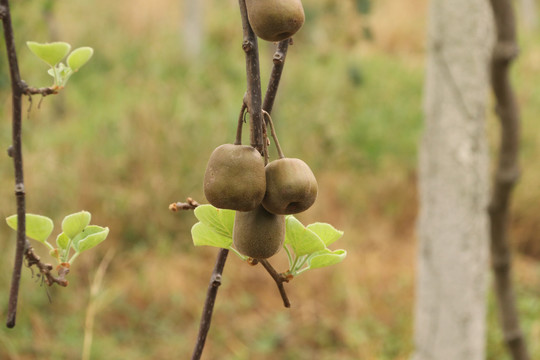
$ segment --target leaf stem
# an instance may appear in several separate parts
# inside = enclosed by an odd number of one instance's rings
[[[296,256],[296,254],[294,254],[294,258],[290,269],[291,273],[294,273],[295,271],[297,266],[296,265],[298,262],[299,257]]]
[[[72,255],[71,259],[69,259],[68,263],[71,265],[75,259],[79,256],[80,252],[75,252],[73,256]]]
[[[72,243],[73,241],[70,237],[70,239],[63,255],[62,262],[67,262],[69,257],[70,252],[72,247]]]
[[[246,256],[242,255],[239,251],[232,247],[229,247],[228,250],[230,250],[238,256],[243,260],[245,261],[249,258]]]
[[[291,275],[296,276],[297,276],[301,274],[306,271],[310,270],[310,268],[311,267],[308,266],[304,267],[304,268],[297,271],[293,274]]]
[[[278,154],[279,159],[281,159],[285,158],[278,140],[277,134],[276,134],[272,119],[269,113],[263,110],[263,113],[267,120],[267,122],[270,126],[271,134],[274,140],[275,144]]]
[[[301,269],[302,267],[306,262],[309,256],[308,255],[304,255],[302,256],[301,256],[296,267],[297,269]]]
[[[48,250],[54,251],[55,249],[50,243],[45,240],[43,243],[50,249]]]
[[[283,247],[287,255],[289,265],[289,269],[292,270],[292,266],[293,262],[292,256],[289,249],[287,245],[284,244]]]

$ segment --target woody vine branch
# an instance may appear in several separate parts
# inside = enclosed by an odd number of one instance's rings
[[[516,98],[510,82],[509,72],[511,64],[518,54],[518,47],[516,41],[516,24],[513,5],[509,0],[490,0],[491,6],[494,14],[497,36],[497,41],[493,51],[491,63],[491,82],[496,101],[496,113],[500,121],[501,126],[499,154],[492,195],[489,207],[492,265],[495,278],[495,291],[499,306],[499,315],[505,343],[514,360],[530,360],[530,356],[520,324],[512,277],[512,261],[509,243],[508,227],[510,215],[510,206],[512,191],[520,176],[520,170],[518,160],[519,155],[520,121],[519,110]]]
[[[239,5],[242,22],[243,34],[243,40],[242,47],[245,53],[246,65],[247,91],[244,97],[239,117],[239,129],[243,120],[244,112],[248,111],[250,115],[250,144],[261,153],[265,153],[265,128],[263,111],[257,38],[252,29],[248,19],[245,0],[239,0]],[[196,344],[192,356],[192,360],[200,360],[209,329],[218,288],[221,284],[221,278],[228,253],[228,249],[221,249],[218,254],[215,267],[213,271],[207,293]],[[274,59],[274,64],[265,98],[264,110],[270,114],[273,105],[278,87],[289,42],[288,39],[279,43]],[[283,286],[283,282],[279,276],[275,276],[276,272],[266,260],[263,265],[276,282],[286,307],[291,306]],[[239,143],[240,133],[238,129],[235,143]]]
[[[16,250],[9,297],[8,310],[7,327],[10,328],[14,327],[16,322],[16,313],[20,280],[26,241],[25,206],[25,193],[23,167],[22,144],[22,95],[24,95],[28,88],[21,79],[16,51],[10,11],[8,0],[0,0],[0,15],[2,19],[4,35],[10,72],[10,76],[12,95],[12,146],[11,155],[13,159],[15,178],[15,192],[18,220]]]

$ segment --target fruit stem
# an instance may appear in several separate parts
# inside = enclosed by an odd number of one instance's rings
[[[241,145],[242,143],[242,129],[245,117],[245,113],[247,108],[246,100],[246,96],[245,94],[242,104],[238,120],[238,122],[236,134],[236,138],[234,144],[235,145]]]
[[[268,137],[268,133],[267,128],[266,121],[263,121],[263,151],[264,161],[265,167],[269,162],[269,153],[268,146],[270,145]]]
[[[266,116],[268,122],[270,126],[271,134],[274,140],[275,144],[278,154],[279,159],[281,159],[285,158],[285,157],[280,146],[275,129],[273,125],[272,119],[270,115],[267,111],[263,110],[263,115]]]

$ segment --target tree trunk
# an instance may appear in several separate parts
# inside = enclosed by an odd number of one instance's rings
[[[420,191],[420,210],[418,227],[419,243],[417,266],[417,289],[415,323],[415,360],[483,360],[485,356],[485,331],[486,291],[488,282],[489,232],[487,213],[489,194],[488,150],[485,129],[485,114],[489,82],[488,72],[493,40],[493,21],[488,0],[432,0],[429,15],[427,68],[424,99],[425,129],[420,151],[419,187]]]

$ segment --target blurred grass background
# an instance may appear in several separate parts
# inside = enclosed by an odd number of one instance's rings
[[[192,247],[189,228],[196,222],[192,212],[170,213],[167,205],[190,196],[204,203],[202,180],[207,159],[216,146],[234,139],[236,121],[246,84],[240,19],[236,0],[209,0],[204,3],[204,45],[196,60],[185,55],[181,34],[184,8],[180,0],[95,1],[56,1],[53,20],[61,40],[95,49],[94,59],[74,77],[59,96],[35,99],[24,121],[24,159],[28,211],[48,215],[59,224],[64,215],[83,209],[92,212],[94,223],[112,228],[108,241],[75,262],[67,289],[51,288],[52,305],[39,281],[23,268],[17,328],[10,330],[0,326],[0,359],[77,359],[81,356],[90,291],[98,265],[109,250],[115,254],[93,303],[97,308],[91,359],[188,359],[195,341],[203,302],[217,250]],[[323,220],[346,232],[344,238],[332,247],[348,249],[348,257],[341,265],[305,273],[286,286],[293,308],[284,309],[274,283],[261,266],[251,267],[231,255],[227,262],[203,359],[406,359],[411,355],[415,264],[416,150],[422,126],[422,97],[426,1],[376,1],[367,15],[359,12],[354,1],[304,0],[307,21],[290,48],[273,115],[285,155],[303,158],[313,169],[319,181],[320,196],[313,208],[298,216],[305,224]],[[515,273],[522,322],[534,358],[540,358],[540,185],[540,124],[540,31],[522,29],[520,35],[521,52],[513,71],[523,117],[522,180],[516,190],[511,231],[516,258]],[[51,82],[45,67],[24,45],[27,40],[45,42],[53,39],[42,12],[48,1],[13,2],[12,10],[22,76],[31,86],[47,86]],[[5,319],[15,236],[6,226],[0,226],[0,275],[0,318]],[[11,145],[10,102],[4,44],[0,62],[0,149]],[[0,162],[0,219],[15,213],[12,161],[5,155]],[[509,360],[503,347],[493,296],[489,295],[488,360]],[[260,42],[263,89],[268,79],[274,45]],[[496,151],[498,125],[489,113],[489,137]],[[286,257],[281,253],[271,259],[277,270],[286,271]],[[36,250],[45,255],[46,249],[35,243]]]

